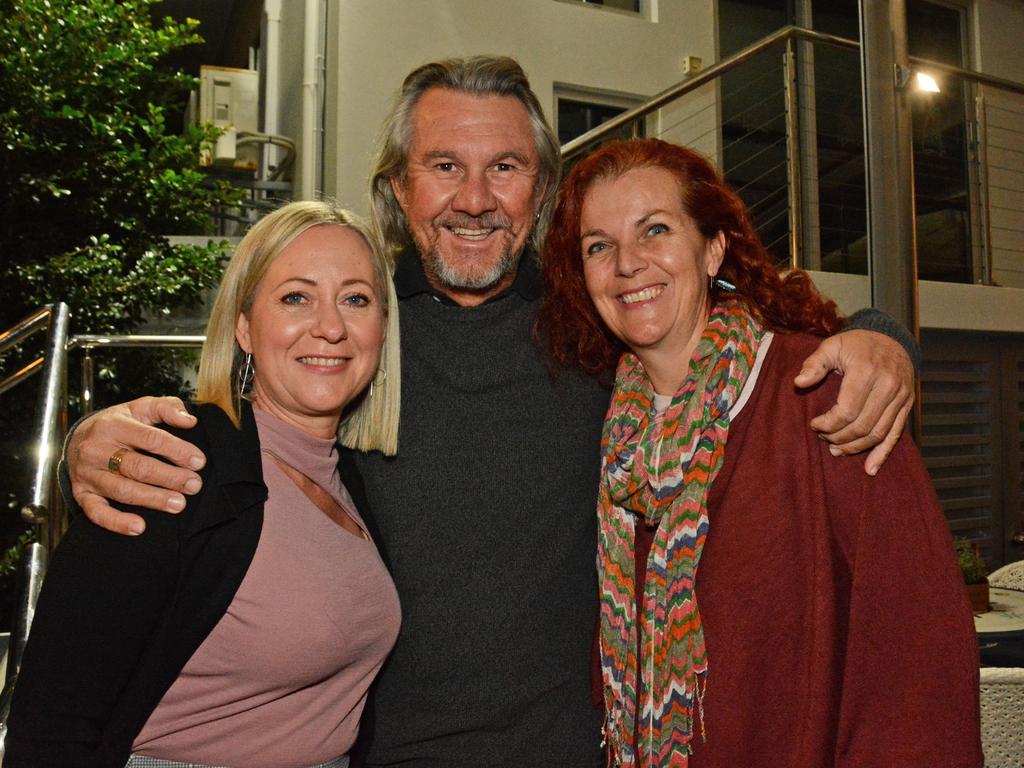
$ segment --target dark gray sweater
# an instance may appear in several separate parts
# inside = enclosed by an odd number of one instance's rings
[[[514,287],[478,308],[463,308],[430,294],[416,256],[405,254],[396,277],[400,298],[403,370],[399,456],[349,455],[362,480],[344,473],[360,509],[371,521],[400,595],[404,620],[398,642],[378,681],[367,729],[372,731],[368,765],[499,767],[600,765],[600,715],[591,702],[590,652],[597,614],[595,501],[598,478],[600,431],[610,392],[584,377],[568,372],[552,377],[529,334],[540,293],[531,257],[527,254]]]

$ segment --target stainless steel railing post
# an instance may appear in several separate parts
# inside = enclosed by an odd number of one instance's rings
[[[783,67],[787,156],[787,183],[788,201],[790,268],[795,269],[803,266],[802,250],[803,242],[801,183],[802,179],[799,118],[799,105],[796,55],[792,38],[786,40],[786,48],[783,59]]]
[[[44,380],[38,396],[36,414],[36,429],[34,435],[36,461],[29,501],[21,509],[23,519],[32,524],[45,524],[48,529],[48,537],[59,536],[59,522],[50,518],[55,509],[52,502],[53,482],[56,465],[59,459],[63,435],[66,428],[66,369],[68,332],[70,313],[66,304],[58,303],[50,306],[51,313],[44,355]]]
[[[83,352],[81,363],[81,407],[82,417],[91,414],[95,406],[94,398],[95,376],[95,363],[92,353],[92,347],[86,347]]]
[[[42,584],[48,561],[47,548],[35,541],[27,546],[22,556],[19,576],[18,603],[16,607],[15,623],[11,635],[7,658],[6,676],[0,700],[0,761],[3,756],[12,696],[19,672],[25,647],[31,626],[38,597]]]

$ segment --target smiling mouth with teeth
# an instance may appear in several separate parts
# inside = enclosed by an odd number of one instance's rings
[[[297,359],[301,363],[308,365],[326,367],[339,366],[344,364],[347,360],[347,358],[301,357]]]
[[[447,229],[456,236],[463,239],[474,240],[485,240],[491,233],[495,231],[494,228],[478,229],[474,229],[448,226]]]
[[[661,294],[664,290],[665,286],[653,286],[634,292],[620,294],[617,299],[622,303],[628,305],[648,301]]]

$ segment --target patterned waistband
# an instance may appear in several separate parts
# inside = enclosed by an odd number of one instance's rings
[[[230,768],[227,766],[210,766],[199,764],[169,760],[159,758],[132,754],[124,768]],[[342,755],[330,761],[307,767],[311,768],[349,768],[349,755]]]

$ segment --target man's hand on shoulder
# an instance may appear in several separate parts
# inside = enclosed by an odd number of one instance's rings
[[[162,424],[185,429],[196,426],[196,418],[186,411],[180,399],[172,397],[144,397],[96,413],[77,426],[67,447],[66,461],[74,499],[92,522],[110,531],[132,535],[142,533],[146,523],[138,515],[117,511],[107,500],[173,513],[181,512],[185,505],[184,494],[196,494],[202,486],[197,471],[205,464],[205,457],[196,447],[153,425]],[[159,460],[153,456],[163,457],[170,463]]]
[[[823,380],[829,371],[835,370],[843,377],[836,405],[810,422],[810,427],[831,445],[830,450],[835,456],[872,449],[865,460],[865,472],[874,476],[893,449],[902,434],[915,399],[914,367],[904,347],[887,335],[867,330],[849,330],[824,340],[815,352],[804,361],[801,372],[793,382],[799,387],[810,387]]]

